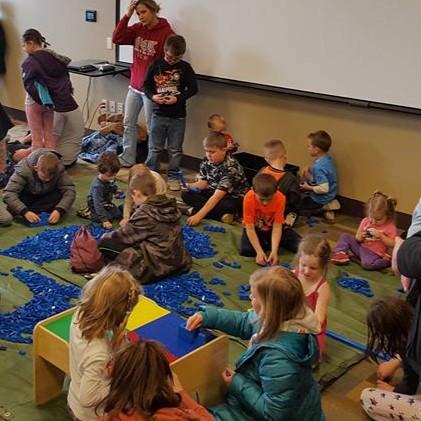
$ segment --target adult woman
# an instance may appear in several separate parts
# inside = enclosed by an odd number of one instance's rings
[[[143,93],[143,87],[147,69],[151,63],[164,55],[163,49],[166,38],[174,33],[166,19],[158,17],[159,5],[153,0],[133,0],[129,5],[126,13],[117,24],[113,34],[113,43],[120,45],[133,45],[133,63],[131,67],[131,76],[129,88],[125,103],[125,108],[123,146],[123,151],[119,158],[123,166],[129,167],[135,164],[137,136],[136,123],[141,110],[144,105],[148,129],[152,111],[152,104]],[[140,22],[130,26],[127,24],[135,11],[138,16]]]

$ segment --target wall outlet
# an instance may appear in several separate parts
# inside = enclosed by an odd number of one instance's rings
[[[118,102],[117,104],[117,108],[116,109],[117,113],[122,114],[124,113],[124,104],[122,102]]]
[[[106,40],[106,49],[112,50],[113,46],[112,42],[112,38],[111,37],[107,37]]]
[[[109,103],[109,112],[111,113],[115,113],[116,111],[116,102],[112,100],[110,100]]]

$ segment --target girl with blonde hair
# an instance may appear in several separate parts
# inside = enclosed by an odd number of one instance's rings
[[[367,270],[380,270],[391,266],[391,251],[395,244],[395,238],[397,234],[396,226],[394,221],[395,215],[396,200],[376,190],[369,199],[366,206],[366,211],[367,215],[361,222],[355,236],[348,234],[343,234],[339,237],[332,260],[336,264],[347,264],[350,260],[349,253],[359,259],[362,267]]]
[[[113,353],[119,346],[123,337],[128,317],[137,303],[142,290],[129,272],[116,265],[109,265],[104,268],[91,280],[84,287],[70,326],[69,354],[70,374],[71,379],[68,396],[68,404],[75,418],[84,421],[96,420],[95,407],[96,403],[108,394],[109,384],[109,379],[107,367],[112,357]]]
[[[250,278],[250,297],[253,310],[248,312],[231,311],[209,308],[190,317],[187,322],[187,328],[191,330],[201,326],[220,330],[227,334],[250,340],[248,349],[237,362],[235,372],[228,367],[221,375],[228,388],[227,398],[225,402],[210,409],[217,419],[230,420],[257,420],[270,419],[283,420],[318,421],[324,419],[321,407],[319,389],[312,376],[312,367],[318,358],[317,344],[314,335],[320,332],[320,326],[315,314],[305,305],[305,296],[300,282],[294,274],[280,266],[257,270]]]

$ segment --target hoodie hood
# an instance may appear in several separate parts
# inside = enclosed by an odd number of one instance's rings
[[[52,77],[56,77],[60,76],[64,73],[67,73],[67,63],[58,58],[59,55],[55,53],[51,50],[42,49],[30,54],[41,66],[48,75]],[[59,56],[63,59],[65,59],[64,56]]]
[[[142,211],[146,214],[152,219],[158,222],[171,223],[177,223],[181,216],[181,212],[177,207],[175,198],[171,198],[165,195],[154,195],[147,199],[144,203],[140,205],[142,207]]]
[[[71,58],[68,57],[60,54],[55,51],[51,49],[44,49],[45,52],[47,52],[52,55],[58,60],[65,64],[66,66],[71,62]]]

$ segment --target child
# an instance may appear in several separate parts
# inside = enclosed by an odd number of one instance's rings
[[[210,307],[205,310],[190,317],[187,322],[187,329],[192,330],[202,326],[223,331],[227,334],[250,340],[249,347],[237,362],[235,371],[228,368],[221,374],[228,387],[228,394],[225,402],[212,408],[211,411],[218,420],[300,420],[304,421],[324,419],[321,407],[319,389],[312,376],[312,366],[318,357],[317,343],[313,335],[321,330],[315,314],[305,305],[305,296],[299,280],[289,271],[280,267],[258,269],[250,278],[252,311],[244,312],[222,310]]]
[[[384,353],[390,360],[379,365],[377,373],[377,388],[366,388],[361,395],[361,401],[363,408],[371,419],[378,420],[392,419],[401,420],[416,419],[421,410],[420,396],[416,394],[420,379],[418,373],[412,369],[406,357],[407,343],[408,334],[414,317],[414,311],[408,303],[398,298],[392,297],[386,297],[375,301],[371,306],[367,315],[368,334],[367,351],[371,358],[377,363],[378,354]],[[391,381],[396,371],[402,364],[404,375],[402,381],[394,386]]]
[[[256,257],[256,263],[263,266],[267,265],[276,265],[278,262],[278,251],[280,245],[296,253],[300,237],[292,228],[287,229],[283,236],[284,211],[285,207],[285,197],[281,192],[277,191],[277,180],[270,174],[259,173],[253,179],[253,189],[247,192],[244,198],[243,207],[243,222],[244,228],[241,240],[241,247],[240,256]],[[269,255],[265,255],[267,251],[270,251]]]
[[[335,252],[331,260],[337,264],[345,264],[349,263],[350,259],[348,252],[352,252],[355,257],[359,259],[362,267],[367,270],[380,270],[391,266],[391,258],[390,251],[394,247],[397,230],[394,222],[395,212],[396,200],[387,196],[380,192],[376,191],[370,198],[367,203],[367,216],[361,221],[355,237],[349,234],[342,234],[339,239],[335,248]]]
[[[335,165],[332,157],[328,155],[332,142],[330,135],[326,132],[321,130],[308,135],[308,151],[311,157],[315,158],[311,168],[307,169],[303,172],[303,182],[300,187],[305,192],[300,207],[300,213],[307,215],[319,214],[336,198],[337,190],[337,178]],[[328,209],[324,213],[325,218],[329,220],[334,220],[335,215],[333,210]]]
[[[48,149],[41,148],[36,150],[16,165],[15,170],[4,190],[4,200],[10,213],[14,216],[22,216],[28,223],[39,223],[40,221],[38,214],[42,212],[50,212],[48,222],[51,224],[57,224],[60,220],[71,207],[75,199],[76,193],[75,186],[60,160],[58,153]]]
[[[97,163],[98,174],[94,179],[91,185],[88,195],[88,213],[84,210],[79,211],[78,215],[82,217],[87,216],[95,222],[101,223],[104,228],[108,229],[112,228],[112,221],[121,217],[121,211],[112,201],[113,197],[116,193],[118,188],[115,182],[115,178],[120,169],[120,162],[117,156],[114,152],[107,151],[101,155]]]
[[[207,125],[210,131],[218,132],[224,135],[227,142],[227,154],[231,155],[238,151],[239,147],[239,143],[235,142],[232,136],[227,132],[226,128],[226,124],[225,120],[223,116],[219,114],[213,114],[209,117]]]
[[[158,172],[152,171],[147,168],[145,164],[136,164],[130,168],[129,172],[128,185],[129,185],[132,178],[136,175],[142,176],[145,174],[152,174],[155,180],[156,186],[156,194],[161,195],[166,194],[167,190],[166,184],[164,180]],[[126,194],[123,211],[123,218],[121,222],[120,221],[120,226],[125,225],[128,221],[135,207],[132,198],[130,194]]]
[[[70,328],[69,351],[69,364],[71,381],[68,396],[68,405],[76,419],[85,421],[96,420],[95,404],[107,396],[109,389],[109,379],[107,367],[111,360],[113,351],[118,348],[123,337],[128,317],[137,303],[142,291],[130,273],[117,266],[106,266],[92,279],[83,288],[80,300],[71,322]]]
[[[260,170],[263,173],[272,175],[278,181],[278,189],[284,194],[286,199],[285,212],[285,217],[286,225],[293,226],[297,218],[298,210],[298,206],[301,200],[301,196],[298,178],[292,173],[285,169],[285,166],[287,162],[287,153],[284,143],[278,139],[273,139],[265,143],[264,148],[264,156],[268,165]]]
[[[46,48],[49,44],[37,29],[29,29],[22,35],[23,49],[28,55],[22,65],[24,86],[27,93],[26,100],[26,112],[32,139],[32,149],[24,152],[29,152],[38,148],[46,148],[57,149],[57,140],[53,131],[54,110],[60,113],[76,110],[78,106],[72,95],[73,90],[68,71],[67,66],[71,60],[67,57],[58,54],[54,51]]]
[[[156,182],[152,174],[145,174],[141,176],[134,176],[129,185],[130,194],[136,207],[127,224],[110,233],[104,234],[99,244],[100,251],[109,259],[113,260],[129,270],[142,283],[149,283],[171,275],[179,274],[188,271],[192,265],[192,260],[185,247],[180,222],[181,213],[177,207],[175,198],[170,198],[164,195],[156,195]]]
[[[315,313],[321,325],[321,332],[317,336],[320,354],[321,357],[324,352],[326,343],[327,320],[328,308],[330,293],[330,288],[326,278],[328,265],[331,253],[331,249],[328,241],[320,235],[310,234],[304,237],[301,242],[298,249],[297,258],[298,263],[296,273],[302,285],[307,300],[307,304]]]
[[[205,217],[220,220],[225,223],[232,223],[235,214],[241,214],[242,203],[243,197],[248,187],[247,181],[242,167],[235,159],[227,154],[227,141],[221,133],[214,132],[210,132],[203,142],[206,158],[202,161],[200,166],[199,181],[187,184],[189,189],[199,189],[201,192],[187,191],[183,191],[181,196],[184,202],[192,207],[189,212],[195,214],[187,219],[187,225],[198,225]]]
[[[171,370],[169,364],[164,355],[161,345],[157,342],[141,339],[136,342],[130,342],[116,354],[113,363],[113,368],[111,372],[110,389],[108,394],[98,407],[103,407],[106,414],[101,421],[129,421],[166,420],[191,421],[195,420],[208,421],[215,419],[204,407],[200,405],[183,390],[176,375]]]
[[[161,155],[166,143],[169,156],[168,173],[168,185],[170,190],[175,191],[180,190],[180,182],[178,176],[181,160],[183,156],[182,149],[184,138],[186,114],[186,101],[198,92],[197,83],[195,79],[195,74],[190,64],[182,60],[186,47],[185,39],[179,35],[169,35],[164,44],[164,59],[159,59],[149,67],[145,80],[144,88],[146,96],[154,102],[151,124],[149,154],[145,164],[152,170],[159,171]]]

